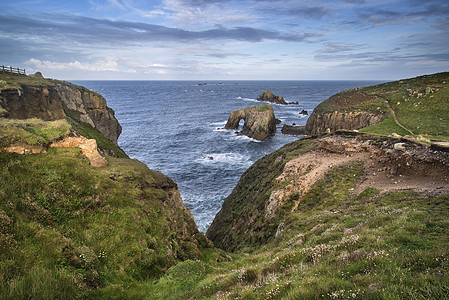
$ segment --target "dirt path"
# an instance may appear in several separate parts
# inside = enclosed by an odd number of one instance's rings
[[[397,116],[395,112],[392,108],[387,100],[385,100],[385,102],[390,110],[390,111],[393,116],[395,123],[402,128],[407,131],[408,131],[413,137],[414,133],[401,124],[398,120]]]
[[[433,163],[422,157],[422,153],[426,153],[425,150],[407,152],[390,149],[382,149],[367,142],[362,142],[355,139],[332,136],[323,139],[320,146],[316,149],[301,155],[291,160],[285,165],[283,173],[276,180],[277,184],[290,181],[290,183],[283,188],[272,192],[265,209],[266,217],[272,217],[278,206],[292,198],[299,199],[294,201],[293,211],[300,205],[301,197],[305,194],[334,167],[357,161],[364,162],[364,173],[351,192],[357,195],[369,187],[375,188],[385,193],[407,190],[413,190],[417,192],[436,196],[449,194],[449,161],[435,163],[435,160],[430,159]]]

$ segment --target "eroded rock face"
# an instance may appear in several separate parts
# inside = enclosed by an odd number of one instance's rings
[[[379,98],[372,95],[367,95],[356,89],[337,94],[332,96],[316,107],[308,119],[305,128],[305,133],[309,135],[319,134],[329,132],[334,132],[337,130],[354,130],[359,129],[376,124],[382,120],[384,116],[384,113],[380,111],[372,111],[356,110],[350,109],[346,112],[346,108],[350,108],[356,105],[373,101]]]
[[[122,130],[121,126],[115,117],[115,113],[111,108],[107,107],[106,100],[100,95],[88,90],[80,90],[64,85],[57,85],[56,88],[61,98],[62,103],[64,107],[69,113],[72,112],[72,116],[74,115],[80,119],[76,120],[90,125],[95,128],[115,144],[117,145],[117,140]]]
[[[383,117],[383,114],[376,114],[366,111],[344,112],[335,111],[331,113],[320,114],[312,113],[307,122],[305,127],[305,131],[307,135],[319,134],[327,132],[334,132],[337,130],[354,130],[362,128],[373,125],[381,121]]]
[[[5,89],[0,91],[0,97],[2,106],[7,112],[7,117],[14,119],[21,119],[38,118],[47,121],[51,121],[65,118],[65,114],[60,100],[60,96],[57,90],[51,87],[22,86],[22,89]]]
[[[5,116],[9,118],[20,119],[38,118],[46,121],[50,121],[64,119],[68,113],[79,122],[86,123],[95,128],[115,144],[117,145],[117,141],[122,129],[116,118],[113,110],[106,105],[106,100],[100,95],[88,90],[67,83],[61,84],[57,84],[46,86],[38,86],[22,85],[21,88],[14,88],[4,89],[0,91],[0,97],[2,108],[6,111]]]
[[[252,138],[259,140],[264,140],[275,134],[276,130],[276,120],[274,115],[274,111],[271,105],[258,105],[238,110],[232,112],[225,126],[225,129],[237,129],[239,125],[240,120],[244,118],[244,125],[242,130],[240,133]]]
[[[88,158],[92,167],[104,167],[108,165],[107,160],[98,153],[96,139],[89,139],[82,137],[67,137],[62,140],[53,142],[50,147],[58,148],[62,148],[79,147],[84,155]]]

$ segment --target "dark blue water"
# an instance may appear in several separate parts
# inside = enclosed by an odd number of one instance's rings
[[[379,83],[371,81],[227,81],[222,83],[206,81],[207,85],[200,85],[192,81],[77,81],[75,82],[103,95],[111,108],[115,110],[117,118],[123,127],[123,131],[119,139],[119,145],[129,156],[145,163],[152,169],[160,171],[173,179],[178,185],[185,205],[191,209],[200,230],[205,232],[220,208],[223,201],[230,193],[237,183],[242,173],[257,160],[269,153],[298,138],[281,134],[280,130],[283,124],[305,125],[307,117],[298,114],[303,109],[311,113],[314,107],[331,95],[347,89]],[[275,136],[269,140],[261,142],[242,136],[237,136],[234,130],[222,130],[232,110],[262,103],[254,100],[264,91],[269,89],[275,94],[284,96],[287,102],[299,101],[299,105],[273,105],[276,117],[282,121]]]

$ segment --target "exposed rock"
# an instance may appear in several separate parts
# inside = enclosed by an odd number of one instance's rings
[[[79,147],[84,155],[88,158],[92,167],[104,167],[108,165],[107,161],[98,153],[97,148],[97,144],[95,139],[88,139],[84,137],[67,137],[62,140],[53,142],[50,147],[58,148],[62,148]]]
[[[47,121],[51,121],[65,118],[65,114],[62,105],[58,91],[53,87],[38,87],[25,85],[20,89],[16,88],[12,89],[4,89],[0,91],[0,99],[3,107],[7,112],[7,117],[14,119],[21,119],[38,118]]]
[[[325,133],[329,133],[334,132],[341,129],[348,130],[354,130],[363,128],[369,126],[373,125],[379,122],[383,119],[383,114],[379,114],[373,113],[366,111],[357,111],[345,112],[335,111],[331,113],[321,114],[316,114],[314,111],[307,121],[305,128],[306,134],[311,135]]]
[[[341,129],[350,130],[358,129],[373,125],[379,122],[383,119],[384,113],[380,111],[375,111],[353,110],[346,111],[345,108],[354,106],[363,103],[373,101],[379,98],[375,96],[369,96],[356,89],[337,94],[329,98],[316,107],[308,119],[305,128],[306,134],[311,135],[329,132],[334,132]]]
[[[30,74],[29,76],[35,78],[44,79],[44,77],[41,72],[37,71],[39,72],[35,72],[34,74]]]
[[[71,86],[63,85],[56,85],[56,89],[57,89],[62,101],[64,109],[73,116],[79,118],[77,121],[89,124],[90,125],[95,128],[115,144],[117,145],[117,141],[122,129],[115,116],[115,112],[111,108],[107,107],[106,100],[100,95],[86,89],[77,89]]]
[[[9,118],[20,119],[38,118],[47,121],[51,121],[65,118],[67,113],[77,121],[88,124],[99,131],[116,145],[118,137],[122,129],[116,118],[113,110],[106,105],[106,100],[100,95],[84,88],[67,83],[49,81],[47,86],[43,86],[21,85],[21,88],[7,88],[0,91],[0,100],[2,107],[6,112],[1,113]]]
[[[395,143],[393,147],[396,150],[404,151],[406,150],[405,145],[405,143]]]
[[[20,144],[15,144],[2,148],[1,151],[4,152],[14,153],[23,155],[36,154],[41,154],[46,153],[46,149],[43,146],[39,145],[31,145],[23,143],[18,143]]]
[[[238,128],[240,120],[244,118],[244,125],[242,130],[240,133],[252,138],[259,140],[264,140],[275,134],[276,130],[276,120],[274,115],[274,111],[271,105],[257,105],[237,110],[232,112],[225,126],[225,129],[234,129]]]
[[[297,126],[284,124],[281,130],[281,131],[283,134],[294,135],[303,135],[305,131],[305,126]]]
[[[308,111],[307,111],[303,109],[301,112],[298,113],[301,115],[308,115]]]
[[[288,104],[284,99],[283,96],[277,96],[273,94],[271,90],[267,90],[269,91],[263,91],[263,93],[256,99],[259,101],[269,102],[272,103],[285,105]]]
[[[397,151],[397,140],[393,138],[351,133],[355,135],[350,137],[335,135],[319,139],[315,138],[300,139],[261,159],[243,174],[237,186],[225,200],[222,207],[207,232],[207,236],[213,241],[216,246],[225,250],[234,251],[243,247],[259,247],[272,240],[281,233],[282,225],[287,219],[281,218],[285,210],[293,212],[301,208],[303,197],[335,167],[354,163],[363,164],[363,174],[352,191],[356,196],[371,187],[386,193],[405,190],[413,190],[419,193],[438,195],[447,195],[449,191],[449,156],[447,152],[439,151],[429,151],[428,147],[408,140],[402,144],[404,151]]]

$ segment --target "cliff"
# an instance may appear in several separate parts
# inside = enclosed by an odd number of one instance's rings
[[[106,156],[107,166],[93,168],[85,151],[92,149],[77,127],[92,135],[99,144],[104,138],[99,131],[66,115],[67,120],[13,119],[0,118],[0,146],[28,145],[27,155],[0,152],[0,299],[78,299],[314,299],[318,298],[341,299],[447,299],[449,248],[449,161],[447,121],[448,93],[440,73],[403,81],[409,88],[403,91],[400,82],[382,85],[383,94],[378,102],[355,104],[366,111],[375,111],[383,102],[386,114],[381,122],[360,130],[375,134],[337,130],[331,134],[304,137],[260,159],[243,174],[237,186],[227,198],[207,233],[217,246],[233,252],[228,254],[212,246],[210,241],[198,231],[189,210],[183,206],[176,184],[163,174],[151,170],[136,160]],[[388,136],[391,130],[403,129],[395,123],[385,99],[400,123],[419,132],[408,136]],[[376,86],[365,88],[364,93],[379,93],[380,89]]]
[[[446,72],[395,81],[368,87],[363,87],[336,94],[318,105],[310,116],[305,127],[306,134],[312,135],[328,132],[334,132],[341,129],[350,130],[364,129],[361,131],[388,135],[392,133],[397,133],[401,135],[433,135],[433,133],[443,132],[447,133],[448,129],[445,125],[441,126],[439,121],[447,121],[447,111],[446,107],[449,81],[449,73]]]
[[[84,135],[88,135],[89,127],[93,129],[93,132],[98,131],[101,136],[105,137],[116,146],[118,138],[122,129],[115,116],[113,110],[106,105],[106,100],[100,95],[85,88],[67,82],[21,75],[10,75],[4,73],[0,75],[0,105],[3,117],[14,119],[26,119],[37,118],[46,121],[52,121],[66,118],[74,127],[77,127]],[[110,155],[123,155],[123,153],[115,153],[112,149],[119,151],[113,146],[103,145],[108,142],[99,143],[100,148]]]
[[[354,178],[350,178],[352,188],[344,191],[344,198],[349,197],[354,199],[366,189],[375,189],[380,193],[392,193],[404,190],[411,190],[428,195],[449,195],[449,156],[447,152],[429,151],[428,146],[405,140],[365,135],[346,136],[344,131],[341,135],[317,138],[305,138],[288,145],[258,161],[243,174],[237,186],[225,200],[221,209],[207,232],[207,236],[216,246],[226,250],[233,251],[247,247],[259,247],[272,241],[281,233],[295,213],[312,206],[318,205],[319,201],[333,201],[331,191],[326,189],[328,177],[334,172],[343,172],[345,168],[353,169]],[[340,176],[348,175],[336,174]]]
[[[238,128],[240,120],[243,119],[244,121],[243,129],[240,133],[252,138],[259,140],[264,140],[275,134],[276,130],[276,120],[274,115],[274,111],[271,105],[257,105],[237,110],[232,112],[225,126],[225,129],[234,129]]]
[[[184,206],[177,185],[167,176],[149,169],[143,163],[126,158],[126,154],[102,157],[97,151],[97,143],[106,145],[115,144],[121,128],[103,97],[84,88],[57,81],[22,76],[12,77],[0,73],[3,77],[1,96],[1,103],[4,113],[0,121],[0,299],[40,298],[45,299],[72,299],[101,294],[117,287],[124,288],[159,278],[172,266],[183,261],[204,258],[207,252],[219,256],[213,249],[213,245],[198,230],[190,210]],[[116,146],[108,149],[113,153],[124,153]],[[83,131],[91,134],[93,138],[83,136]]]

